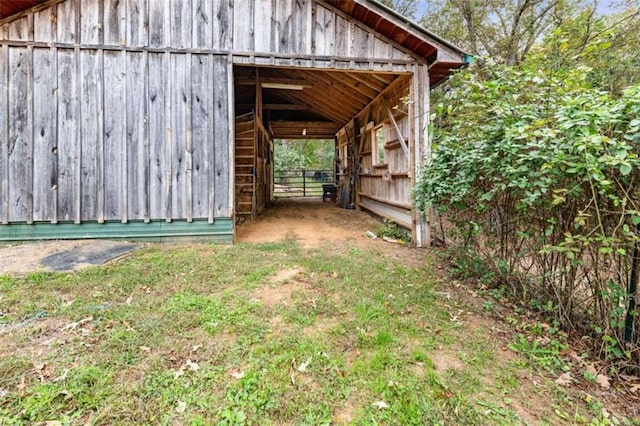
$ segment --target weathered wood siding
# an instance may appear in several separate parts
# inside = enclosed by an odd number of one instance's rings
[[[411,72],[415,59],[407,51],[319,0],[54,0],[0,23],[0,219],[1,223],[63,222],[202,219],[233,216],[233,203],[233,63],[396,72]],[[407,201],[407,189],[389,189],[391,198]]]

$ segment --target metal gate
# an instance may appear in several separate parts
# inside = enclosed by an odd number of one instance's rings
[[[323,197],[328,186],[335,185],[335,170],[330,170],[289,169],[285,170],[274,170],[274,198],[300,197]]]

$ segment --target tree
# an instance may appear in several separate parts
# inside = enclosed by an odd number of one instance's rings
[[[390,8],[394,10],[400,14],[412,20],[415,20],[419,18],[418,15],[420,10],[424,9],[424,0],[380,0],[380,4],[381,3]]]
[[[522,61],[545,32],[558,25],[567,14],[579,7],[585,7],[582,1],[576,0],[438,0],[431,3],[422,21],[426,28],[460,46],[479,58],[490,57],[500,62],[514,64]]]

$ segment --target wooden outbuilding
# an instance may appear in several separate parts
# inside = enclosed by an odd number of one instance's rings
[[[394,221],[410,230],[417,246],[429,244],[429,224],[411,207],[412,186],[428,154],[429,90],[469,60],[463,51],[372,0],[1,0],[0,5],[0,240],[63,238],[120,238],[205,237],[232,243],[235,211],[242,209],[258,214],[272,197],[273,139],[334,138],[339,158],[339,170],[354,205]]]

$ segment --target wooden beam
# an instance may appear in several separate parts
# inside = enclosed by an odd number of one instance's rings
[[[389,119],[392,124],[399,142],[406,157],[410,160],[410,152],[403,135],[393,115],[392,111],[384,99],[383,106],[387,113]]]
[[[263,104],[262,109],[265,110],[271,110],[292,111],[306,111],[310,109],[306,105],[292,104],[286,104],[266,103],[268,104]],[[238,105],[244,108],[248,107],[253,108],[254,104],[243,103]]]
[[[262,83],[283,84],[300,86],[305,87],[312,87],[308,80],[302,79],[287,78],[267,77],[260,77],[258,82]],[[235,80],[236,85],[256,86],[258,78],[253,77],[240,77]]]

